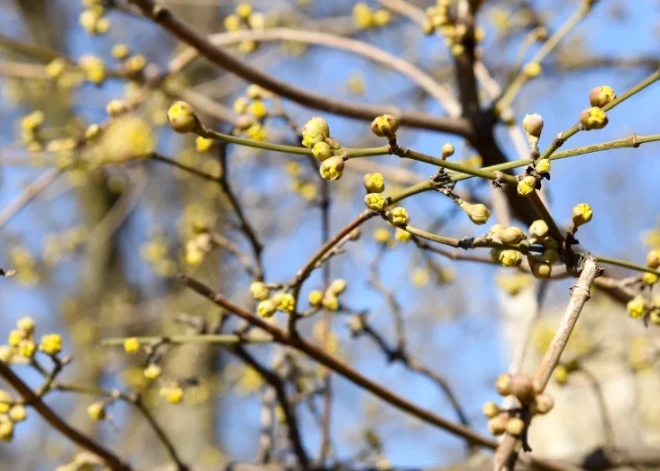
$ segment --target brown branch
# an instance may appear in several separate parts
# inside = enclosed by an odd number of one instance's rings
[[[585,304],[590,299],[590,291],[595,279],[602,273],[602,268],[598,266],[594,257],[586,254],[580,277],[570,291],[570,299],[560,324],[537,370],[535,377],[535,388],[539,393],[544,390],[554,370],[558,363],[575,325]],[[498,447],[495,455],[494,466],[494,471],[512,470],[518,455],[517,448],[518,438],[512,435],[506,435]]]
[[[0,376],[12,386],[21,396],[27,405],[32,407],[55,429],[64,435],[73,442],[101,458],[113,471],[129,471],[132,469],[123,460],[90,438],[71,427],[65,422],[48,406],[44,403],[40,397],[17,375],[13,371],[6,363],[0,361]]]
[[[497,444],[491,439],[483,436],[471,429],[460,424],[454,423],[417,406],[380,385],[370,380],[349,366],[339,361],[320,348],[295,335],[290,334],[260,318],[228,300],[200,282],[185,275],[178,276],[186,286],[253,325],[269,333],[277,342],[296,349],[355,384],[365,389],[391,405],[421,420],[429,423],[468,440],[476,445],[494,449]]]
[[[401,124],[419,128],[439,131],[466,136],[470,134],[470,126],[466,120],[439,117],[413,112],[402,112],[395,107],[362,105],[335,100],[321,95],[303,90],[277,79],[218,47],[202,36],[196,33],[194,29],[175,17],[170,10],[157,5],[153,0],[128,0],[140,8],[145,16],[150,18],[181,40],[198,50],[200,54],[216,65],[237,75],[248,81],[259,85],[280,96],[311,108],[352,118],[370,121],[379,115],[389,113],[399,117]]]

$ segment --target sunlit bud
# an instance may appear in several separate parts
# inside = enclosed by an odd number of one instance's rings
[[[565,365],[558,365],[555,369],[553,375],[554,381],[561,385],[562,385],[566,384],[568,380],[569,374],[569,372]]]
[[[532,141],[537,142],[541,135],[543,129],[544,123],[542,116],[539,114],[526,114],[522,122],[524,130],[529,140]]]
[[[519,243],[523,240],[525,236],[524,232],[520,229],[516,227],[509,227],[498,233],[500,241],[504,244],[510,245],[514,245]]]
[[[36,351],[37,345],[31,340],[23,340],[19,342],[18,351],[19,355],[25,358],[29,359],[33,358]]]
[[[549,173],[551,166],[550,160],[548,159],[542,159],[538,161],[537,161],[535,165],[535,169],[539,174],[544,175],[548,173]]]
[[[56,79],[62,75],[67,66],[67,62],[61,58],[56,58],[47,64],[45,71],[47,76],[51,79]]]
[[[376,211],[380,211],[384,210],[387,205],[386,199],[382,195],[378,193],[367,193],[364,198],[365,205],[370,209]]]
[[[123,345],[124,350],[128,353],[131,354],[137,353],[140,349],[140,341],[135,337],[129,337],[124,340]]]
[[[523,256],[518,250],[514,250],[504,249],[499,254],[499,260],[502,265],[506,267],[512,267],[519,266],[523,260]]]
[[[323,293],[319,290],[314,290],[309,293],[308,297],[308,301],[310,305],[314,307],[318,307],[321,305],[323,298]]]
[[[346,289],[347,285],[347,283],[345,279],[335,279],[330,285],[328,288],[328,291],[333,294],[338,295],[342,294]]]
[[[189,133],[196,129],[199,125],[198,119],[194,112],[193,108],[185,101],[175,101],[170,107],[167,114],[169,122],[173,130],[179,133]]]
[[[496,388],[498,392],[502,396],[507,396],[511,394],[512,383],[513,383],[512,375],[508,373],[503,373],[497,378],[496,383]]]
[[[511,435],[518,436],[522,434],[524,430],[525,426],[524,422],[521,418],[515,417],[510,419],[507,425],[506,429],[507,433]]]
[[[290,293],[284,293],[281,298],[278,305],[278,309],[286,313],[292,313],[295,308],[295,300],[294,296]]]
[[[144,377],[150,380],[154,380],[158,378],[161,374],[162,370],[160,366],[156,364],[152,363],[148,365],[148,366],[143,372]]]
[[[121,60],[125,59],[128,55],[129,53],[129,49],[127,45],[125,44],[117,44],[112,48],[111,52],[112,56],[116,59]]]
[[[412,234],[411,234],[405,230],[400,228],[397,228],[395,232],[395,237],[398,241],[403,243],[407,242],[412,238]]]
[[[455,153],[455,149],[453,145],[450,143],[445,143],[442,148],[441,154],[442,156],[443,161],[444,160],[450,157]]]
[[[381,27],[386,26],[391,20],[391,15],[389,11],[384,9],[381,9],[374,11],[372,19],[374,26]]]
[[[403,226],[407,224],[409,220],[409,216],[405,208],[401,207],[396,207],[391,210],[389,214],[389,219],[392,224],[399,226]]]
[[[197,136],[195,140],[195,147],[197,152],[206,152],[210,150],[213,146],[215,142],[214,140],[210,138],[206,138],[201,136]]]
[[[545,414],[549,412],[554,406],[554,399],[550,396],[546,394],[540,394],[535,397],[535,407],[536,411],[540,414]]]
[[[30,317],[23,317],[17,321],[17,327],[23,336],[25,338],[29,337],[34,332],[35,324],[34,320]]]
[[[227,31],[232,32],[239,30],[241,26],[241,21],[239,17],[235,15],[230,15],[226,17],[224,21],[224,25]]]
[[[488,421],[488,427],[491,434],[496,435],[502,435],[506,431],[508,422],[508,414],[502,413],[493,418]]]
[[[260,317],[264,318],[268,318],[272,317],[275,313],[277,309],[277,305],[272,299],[268,299],[260,302],[257,307],[257,313]]]
[[[92,419],[97,421],[104,420],[106,416],[105,405],[106,404],[102,401],[96,402],[87,407],[87,413]]]
[[[524,66],[523,71],[524,74],[526,78],[531,79],[537,77],[541,74],[542,70],[542,69],[541,65],[537,62],[531,62]]]
[[[0,345],[0,362],[6,363],[10,362],[13,356],[13,352],[11,347],[7,345]]]
[[[92,125],[88,126],[85,132],[85,139],[88,141],[94,140],[100,133],[101,129],[99,125],[97,124],[90,124]]]
[[[258,12],[253,14],[248,18],[248,23],[251,29],[256,30],[262,30],[266,28],[266,16],[262,13]]]
[[[265,104],[262,100],[254,100],[248,107],[247,112],[253,116],[257,119],[263,119],[268,114],[268,110]]]
[[[592,220],[593,215],[593,211],[589,204],[584,203],[580,203],[573,208],[572,215],[572,221],[574,226],[578,227]]]
[[[161,396],[165,398],[168,403],[175,404],[179,404],[183,401],[184,390],[177,384],[175,383],[161,388],[159,392]]]
[[[530,225],[529,229],[529,233],[530,239],[533,239],[532,242],[545,239],[549,233],[549,228],[547,224],[544,220],[536,220]]]
[[[466,213],[472,222],[478,225],[482,225],[487,223],[490,216],[490,212],[486,206],[482,204],[472,204],[467,202],[463,200],[460,200],[459,205],[462,210]]]
[[[369,173],[363,176],[363,184],[368,193],[381,193],[384,191],[385,187],[384,177],[379,173]]]
[[[640,296],[636,296],[636,297],[629,301],[626,306],[628,314],[633,318],[640,318],[644,316],[646,312],[646,302],[644,298]]]
[[[491,226],[489,230],[489,234],[492,236],[498,236],[500,232],[504,230],[505,228],[506,227],[501,224],[496,224],[492,226]]]
[[[608,123],[608,118],[605,112],[599,107],[591,107],[581,112],[579,119],[582,126],[584,130],[603,129]]]
[[[344,167],[344,161],[342,157],[338,156],[334,156],[327,159],[322,162],[319,170],[320,174],[324,179],[332,181],[339,179],[342,176]]]
[[[126,103],[122,100],[118,99],[110,100],[106,106],[106,111],[108,115],[112,117],[116,117],[128,111],[128,107]]]
[[[552,272],[552,267],[550,263],[542,261],[539,261],[535,259],[530,257],[528,259],[532,273],[536,278],[541,279],[546,279],[550,277]]]
[[[329,127],[327,123],[323,118],[317,117],[312,117],[305,125],[302,130],[303,139],[302,143],[305,147],[312,148],[317,143],[329,137]]]
[[[106,75],[105,66],[104,62],[101,58],[91,55],[84,55],[79,59],[79,64],[85,73],[88,80],[93,83],[100,84],[105,79]]]
[[[385,244],[389,242],[390,238],[390,232],[385,228],[382,227],[380,228],[375,229],[373,234],[374,238],[378,243]]]
[[[385,137],[389,139],[394,138],[399,126],[399,122],[397,118],[389,114],[385,114],[377,117],[373,120],[371,125],[371,129],[374,134],[379,137]]]
[[[269,295],[270,291],[263,282],[258,281],[252,283],[249,288],[250,292],[254,299],[262,301],[267,299]]]
[[[324,141],[320,141],[315,144],[312,149],[313,156],[319,161],[323,161],[333,156],[334,153],[330,145]]]
[[[245,20],[249,18],[253,11],[253,10],[252,6],[248,3],[242,3],[237,6],[237,7],[235,11],[236,15],[241,18]]]
[[[3,441],[8,442],[13,439],[14,425],[10,418],[5,415],[0,415],[0,440]]]
[[[132,74],[136,74],[142,71],[145,67],[147,63],[146,59],[143,55],[137,54],[130,57],[126,60],[124,65],[127,71]]]
[[[49,355],[55,355],[61,351],[62,347],[62,340],[60,334],[49,334],[41,337],[39,348],[41,351]]]
[[[649,316],[649,320],[655,325],[660,325],[660,309],[658,308],[654,308],[651,312]]]
[[[602,107],[608,104],[617,97],[613,89],[609,86],[600,86],[592,89],[589,94],[589,98],[591,106],[598,107]]]
[[[540,259],[547,262],[548,263],[553,264],[559,261],[559,254],[557,250],[553,248],[546,248],[543,253],[539,256]]]
[[[658,282],[658,275],[648,272],[644,272],[641,277],[642,283],[648,286],[652,286]]]
[[[338,299],[335,295],[327,293],[326,294],[322,300],[322,306],[329,311],[337,311],[339,308],[339,303]]]
[[[490,401],[484,404],[482,408],[483,413],[487,418],[491,419],[497,416],[500,412],[500,408],[494,402]]]
[[[21,422],[27,419],[27,413],[26,408],[22,405],[18,404],[11,407],[8,414],[10,419],[14,422]]]
[[[523,178],[518,182],[517,189],[518,194],[522,196],[526,196],[532,193],[536,188],[537,182],[535,177],[528,175]]]
[[[649,268],[656,269],[660,267],[660,249],[655,249],[650,251],[647,255],[646,260],[647,265]]]

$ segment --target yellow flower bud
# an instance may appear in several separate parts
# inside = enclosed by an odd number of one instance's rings
[[[646,312],[646,302],[643,297],[637,296],[629,301],[626,306],[628,314],[633,318],[640,318],[644,316]]]
[[[482,409],[483,413],[487,418],[491,419],[497,416],[500,412],[500,408],[494,402],[490,401],[484,404]]]
[[[344,279],[335,279],[330,285],[328,288],[328,292],[329,292],[335,295],[339,295],[343,293],[346,289],[347,285],[347,281]]]
[[[254,299],[262,301],[267,300],[269,295],[270,291],[263,282],[258,281],[252,283],[249,288],[249,290]]]
[[[165,398],[168,403],[175,404],[180,404],[183,399],[184,391],[178,384],[174,383],[174,384],[161,388],[159,392],[161,396]]]
[[[526,78],[531,79],[538,77],[541,73],[542,69],[541,65],[537,62],[531,62],[524,66],[523,71],[524,74]]]
[[[226,17],[224,21],[224,25],[227,31],[232,32],[237,31],[240,29],[241,25],[241,21],[239,17],[235,15],[230,15]]]
[[[559,364],[555,369],[553,375],[555,382],[560,385],[563,385],[567,383],[569,375],[569,372],[566,366]]]
[[[251,15],[248,20],[248,23],[251,29],[256,30],[262,30],[266,28],[267,21],[266,17],[263,13],[257,12]]]
[[[508,422],[508,414],[499,414],[495,417],[490,419],[488,422],[489,431],[494,435],[502,435],[506,431]]]
[[[371,27],[373,23],[373,14],[369,6],[363,2],[359,2],[354,5],[353,10],[353,20],[356,27],[360,29],[365,29]]]
[[[364,198],[365,205],[370,209],[376,211],[380,211],[384,210],[387,205],[386,199],[382,195],[378,193],[367,193]]]
[[[535,169],[539,174],[544,175],[548,173],[549,173],[551,166],[550,160],[548,159],[542,159],[538,161],[537,161],[535,165]]]
[[[249,104],[248,100],[244,97],[238,97],[234,102],[232,106],[233,110],[237,113],[239,114],[243,114],[247,113],[248,108]]]
[[[98,421],[106,419],[105,403],[102,401],[99,402],[96,402],[87,407],[87,411],[88,415],[94,420]]]
[[[460,199],[459,205],[461,209],[465,212],[473,223],[478,225],[482,225],[487,223],[490,216],[490,212],[486,206],[482,204],[472,204]]]
[[[97,124],[90,124],[92,125],[88,126],[85,132],[85,138],[87,141],[91,141],[95,139],[100,134],[101,130],[100,126]]]
[[[329,311],[337,311],[339,307],[339,301],[337,297],[333,294],[329,293],[326,293],[322,300],[322,306]]]
[[[41,351],[49,355],[54,355],[60,352],[62,348],[61,343],[62,340],[60,334],[49,334],[41,337],[41,341],[39,347]]]
[[[45,71],[47,76],[51,79],[55,79],[59,78],[67,67],[67,63],[64,59],[60,58],[56,58],[47,64]]]
[[[363,178],[363,184],[368,193],[382,193],[385,188],[384,177],[379,173],[366,173]]]
[[[455,149],[453,145],[450,143],[445,143],[442,148],[441,153],[443,161],[444,160],[450,157],[455,153]]]
[[[19,355],[25,358],[29,359],[33,358],[37,348],[35,343],[31,340],[21,340],[18,346],[18,351]]]
[[[15,423],[24,421],[27,417],[27,413],[26,408],[22,405],[18,404],[11,407],[8,414],[10,419]]]
[[[514,245],[519,243],[523,240],[525,236],[524,232],[520,229],[516,227],[510,227],[503,230],[498,234],[500,241],[504,244],[510,245]]]
[[[497,237],[501,231],[502,231],[506,228],[503,225],[499,224],[494,224],[496,225],[491,226],[489,230],[489,234],[492,236],[493,236]]]
[[[193,108],[185,101],[175,101],[170,107],[167,113],[169,122],[173,130],[179,133],[189,133],[196,129],[200,124],[197,117],[194,112]]]
[[[314,117],[305,124],[302,130],[303,139],[302,143],[305,147],[312,148],[317,143],[329,137],[329,127],[327,123],[323,118],[318,117]]]
[[[536,220],[530,225],[529,230],[529,235],[532,242],[539,241],[544,239],[548,236],[549,232],[549,228],[547,224],[544,220]]]
[[[111,55],[116,59],[121,60],[125,59],[128,55],[129,53],[129,49],[127,45],[125,44],[117,44],[112,48],[111,53]]]
[[[646,285],[651,286],[657,283],[659,278],[658,275],[648,272],[644,272],[641,277],[642,283]]]
[[[0,362],[6,363],[10,363],[14,354],[12,348],[7,345],[0,345]]]
[[[647,266],[652,269],[656,269],[660,267],[660,249],[655,249],[650,251],[647,255],[646,260]]]
[[[389,139],[394,138],[399,126],[399,122],[397,118],[389,114],[385,114],[377,117],[373,120],[371,125],[371,129],[374,134],[379,137],[385,137]]]
[[[314,307],[318,307],[321,306],[323,299],[323,293],[319,290],[314,290],[309,293],[308,297],[308,301],[310,305]]]
[[[35,324],[33,318],[29,317],[23,317],[17,321],[17,327],[23,336],[23,338],[28,338],[34,332]]]
[[[253,10],[252,6],[248,3],[242,3],[237,6],[237,7],[235,11],[237,16],[242,19],[247,20],[250,16],[252,14]]]
[[[106,78],[106,74],[104,61],[100,58],[92,55],[85,55],[80,58],[79,63],[80,67],[84,70],[86,76],[89,81],[96,84],[100,84]]]
[[[522,121],[523,128],[528,138],[535,138],[536,142],[541,135],[543,129],[544,123],[542,116],[539,114],[526,114]]]
[[[148,366],[143,372],[144,377],[150,380],[154,380],[158,378],[161,374],[162,370],[160,366],[156,364],[152,363],[148,365]]]
[[[552,272],[552,267],[550,263],[546,262],[539,261],[533,258],[528,258],[529,262],[532,273],[536,278],[541,279],[546,279],[550,277]]]
[[[122,100],[118,99],[112,99],[106,106],[106,111],[109,116],[114,117],[118,116],[128,111],[128,107],[126,103]]]
[[[372,21],[375,27],[382,27],[387,25],[391,20],[391,15],[389,11],[384,9],[379,9],[374,12],[372,16]]]
[[[408,232],[400,228],[397,228],[395,232],[395,237],[398,241],[403,243],[407,242],[411,239],[412,235]]]
[[[506,429],[508,434],[512,435],[517,436],[521,435],[524,431],[525,425],[524,421],[520,418],[516,417],[512,417],[509,421]]]
[[[548,413],[554,406],[554,399],[550,396],[546,394],[538,394],[535,398],[535,408],[536,412],[542,415]]]
[[[315,144],[312,149],[313,156],[319,161],[323,161],[333,156],[334,154],[332,148],[329,144],[324,141],[320,141]]]
[[[518,194],[522,196],[526,196],[532,193],[536,188],[537,182],[535,177],[528,175],[521,179],[518,183],[517,188]]]
[[[11,330],[8,336],[8,344],[12,347],[18,347],[18,346],[23,339],[23,334],[18,330]]]
[[[550,247],[545,249],[543,253],[539,256],[540,259],[547,262],[548,263],[553,264],[559,261],[559,254],[557,250],[553,248]]]
[[[248,107],[248,113],[255,117],[257,119],[262,119],[267,116],[268,110],[265,104],[262,100],[254,100]]]
[[[131,354],[137,353],[140,349],[140,343],[137,337],[129,337],[124,340],[123,345],[124,350],[128,353]]]
[[[374,238],[378,243],[385,244],[389,241],[390,237],[390,232],[385,228],[380,227],[382,228],[377,228],[374,232]]]
[[[603,129],[608,123],[608,118],[605,112],[601,108],[597,107],[591,107],[581,112],[579,119],[582,126],[584,130]]]
[[[573,208],[572,215],[572,221],[574,226],[578,227],[590,221],[593,217],[593,213],[592,209],[589,204],[584,203],[580,203]]]
[[[501,250],[498,257],[501,264],[506,267],[510,267],[519,266],[523,259],[522,255],[519,251],[506,249],[505,250]]]
[[[409,220],[409,216],[406,209],[402,207],[397,207],[392,209],[389,213],[389,219],[392,224],[399,226],[403,226],[407,224]]]
[[[12,396],[8,391],[0,389],[0,414],[4,414],[8,412],[9,411],[14,400]]]
[[[8,442],[13,439],[14,425],[10,418],[4,415],[0,415],[0,440],[3,441]]]
[[[342,157],[338,156],[334,156],[327,159],[322,162],[319,170],[320,174],[324,179],[332,181],[337,180],[343,175],[344,161]]]
[[[275,313],[277,309],[277,304],[272,300],[269,299],[262,301],[258,304],[257,309],[257,313],[260,317],[264,318],[268,318],[272,317]]]
[[[295,309],[295,299],[293,295],[289,293],[284,293],[278,305],[278,309],[286,313],[292,313]]]
[[[589,94],[589,98],[591,106],[598,107],[604,107],[617,97],[613,89],[609,86],[600,86],[592,89]]]
[[[197,136],[195,140],[195,145],[197,153],[198,152],[206,152],[210,150],[214,144],[215,142],[214,140],[210,138],[206,138],[201,136]]]
[[[503,373],[497,378],[496,383],[496,388],[498,392],[501,396],[507,396],[511,394],[511,390],[513,382],[513,378],[511,374],[507,373]]]

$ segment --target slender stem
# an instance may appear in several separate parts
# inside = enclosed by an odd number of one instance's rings
[[[260,344],[273,342],[270,337],[249,337],[227,334],[201,334],[199,335],[186,335],[166,337],[167,336],[150,336],[134,337],[142,344],[156,344],[163,343],[180,345],[185,344],[211,344],[223,346],[231,346],[239,344]],[[106,347],[117,346],[121,346],[127,338],[110,338],[101,340],[101,345]]]
[[[217,182],[218,177],[207,173],[197,169],[193,167],[188,166],[168,157],[158,154],[153,154],[150,158],[154,161],[161,162],[171,166],[173,166],[182,170],[207,180],[210,181]]]

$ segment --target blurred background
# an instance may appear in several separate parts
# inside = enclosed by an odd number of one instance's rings
[[[218,185],[159,162],[147,160],[93,168],[77,164],[76,152],[48,142],[80,136],[89,125],[107,120],[106,103],[137,93],[138,81],[110,75],[98,85],[74,75],[51,79],[46,68],[58,55],[76,62],[87,54],[102,58],[108,69],[119,68],[112,48],[121,43],[146,60],[145,74],[164,69],[185,48],[162,29],[126,10],[124,1],[109,1],[103,16],[110,28],[93,34],[80,23],[87,6],[76,0],[0,0],[0,267],[18,270],[15,277],[0,280],[1,336],[7,335],[20,317],[33,316],[39,333],[61,332],[65,353],[74,357],[60,377],[64,382],[140,391],[188,463],[213,466],[232,460],[259,460],[265,382],[238,357],[216,346],[188,345],[172,349],[162,358],[163,376],[186,383],[183,405],[168,404],[144,377],[145,355],[128,355],[119,347],[100,347],[102,338],[183,334],[221,321],[222,311],[181,286],[172,276],[181,270],[202,280],[240,305],[255,307],[249,291],[251,281],[237,257],[223,248],[211,251],[200,264],[189,264],[185,245],[200,224],[230,241],[242,252],[251,253],[227,196]],[[541,309],[528,351],[529,372],[534,370],[556,316],[567,302],[571,279],[550,283],[539,307],[538,284],[531,277],[495,266],[451,260],[395,240],[392,228],[376,217],[363,226],[360,238],[331,260],[331,275],[349,282],[332,322],[333,354],[418,405],[457,422],[457,412],[437,382],[392,360],[369,335],[352,335],[350,326],[360,312],[393,349],[397,342],[396,315],[400,310],[409,354],[447,380],[470,425],[488,435],[482,403],[498,399],[492,384],[507,369],[523,319]],[[187,99],[209,127],[229,133],[236,121],[235,100],[246,96],[249,83],[198,58],[132,110],[126,130],[96,143],[97,152],[113,155],[135,146],[153,146],[162,155],[215,176],[224,164],[234,195],[264,246],[265,281],[278,284],[291,280],[322,242],[318,169],[303,157],[229,145],[224,156],[196,150],[194,137],[176,134],[167,126],[166,111],[174,99]],[[561,408],[540,421],[532,447],[552,457],[576,457],[600,445],[659,445],[660,412],[641,400],[657,386],[656,335],[625,314],[625,305],[597,294],[580,323],[567,357],[591,363],[592,376],[616,383],[602,408],[592,382],[571,373],[563,386],[553,385],[557,404],[573,404],[579,411]],[[545,122],[542,150],[557,132],[574,125],[594,86],[609,85],[620,94],[658,68],[660,1],[601,0],[590,14],[543,63],[543,74],[526,85],[513,105],[517,122],[527,113],[541,113]],[[555,220],[568,227],[574,204],[590,203],[595,217],[578,235],[582,246],[595,253],[642,263],[649,248],[660,247],[657,143],[555,161],[546,191]],[[333,461],[352,467],[442,467],[466,459],[463,440],[403,415],[343,379],[333,376],[331,435]],[[437,115],[446,114],[441,105],[407,77],[386,66],[337,48],[274,40],[233,44],[226,47],[258,68],[303,89],[352,102],[387,104]],[[455,93],[452,56],[441,36],[425,36],[419,24],[394,13],[378,13],[380,19],[365,26],[354,12],[356,2],[340,0],[251,0],[265,27],[324,32],[364,41],[413,63]],[[578,8],[574,1],[488,0],[476,20],[483,29],[482,60],[495,82],[504,85],[530,31],[544,25],[551,34]],[[161,469],[169,459],[142,417],[120,401],[108,407],[109,421],[93,422],[85,411],[95,397],[55,392],[46,401],[73,426],[92,435],[142,469]],[[363,210],[362,174],[379,169],[391,189],[429,178],[435,169],[425,164],[384,156],[349,161],[342,180],[330,183],[332,235]],[[17,428],[13,443],[0,444],[0,468],[10,470],[52,470],[73,460],[76,449],[34,414]],[[318,114],[328,121],[333,137],[347,147],[383,146],[365,123],[306,109],[289,101],[267,96],[266,141],[298,145],[293,129]],[[654,85],[610,112],[606,129],[576,134],[564,148],[657,132],[660,94]],[[405,202],[414,225],[453,238],[483,233],[439,193],[424,193]],[[161,0],[202,34],[224,33],[239,2],[224,0]],[[463,140],[446,134],[402,128],[398,135],[400,144],[436,156],[447,141],[456,147],[455,161],[479,167],[481,160]],[[321,368],[301,356],[270,345],[247,347],[262,364],[271,366],[287,354],[301,370],[290,383],[307,393],[321,387]],[[322,394],[310,393],[297,405],[303,444],[312,458],[319,455]],[[37,110],[43,112],[40,149],[22,141],[21,119]],[[472,178],[456,188],[490,205],[492,186]],[[323,330],[320,314],[300,323],[305,336],[320,344]],[[273,460],[291,460],[281,425],[276,426]],[[495,136],[510,160],[520,158],[505,127],[499,126]],[[17,365],[14,369],[35,389],[42,380],[30,367]],[[303,297],[323,284],[318,269],[304,286]],[[608,268],[608,276],[625,277],[635,273]],[[423,11],[432,0],[408,0]],[[375,13],[384,7],[375,1],[366,3]],[[274,321],[283,326],[287,319],[279,312]],[[484,88],[483,107],[493,99]],[[531,57],[541,44],[534,43],[526,54]]]

